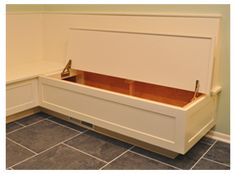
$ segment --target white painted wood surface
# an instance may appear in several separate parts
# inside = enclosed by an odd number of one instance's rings
[[[35,107],[39,105],[38,88],[38,79],[36,78],[34,79],[23,81],[20,82],[7,85],[6,90],[6,114],[7,116]]]
[[[36,78],[41,74],[47,74],[45,73],[55,72],[63,69],[65,65],[59,62],[55,62],[43,60],[36,60],[34,61],[24,61],[20,62],[16,61],[8,62],[6,68],[6,83],[9,84],[22,81],[31,79]]]
[[[169,150],[184,154],[207,132],[214,126],[215,122],[211,119],[214,115],[214,108],[208,106],[214,106],[213,98],[207,96],[203,96],[190,104],[192,105],[185,108],[183,108],[130,96],[75,83],[68,82],[58,79],[58,75],[52,75],[50,76],[43,76],[39,77],[39,82],[40,106],[76,119],[85,121],[121,134],[132,137],[145,142],[162,147]]]
[[[19,62],[32,61],[41,60],[43,57],[43,28],[42,15],[40,14],[29,14],[25,15],[15,14],[7,14],[6,17],[6,48],[7,60],[6,58],[7,63],[12,62]]]
[[[196,80],[199,80],[200,86],[199,91],[206,94],[210,94],[213,68],[213,51],[214,43],[213,38],[180,36],[174,35],[165,35],[142,33],[128,33],[124,31],[96,30],[84,29],[70,30],[70,37],[68,45],[68,58],[72,60],[72,68],[87,71],[118,77],[139,81],[186,90],[194,92]]]
[[[56,72],[60,70],[61,71],[62,70],[64,65],[58,62],[45,61],[41,60],[36,60],[34,61],[27,61],[19,62],[15,61],[8,62],[6,69],[7,69],[6,74],[6,115],[8,116],[23,111],[30,109],[34,107],[39,106],[38,89],[38,76],[41,74]]]
[[[44,23],[44,57],[49,60],[63,61],[65,59],[69,28],[87,28],[105,30],[114,30],[134,32],[151,33],[159,33],[164,34],[196,36],[211,37],[216,37],[216,43],[218,38],[218,33],[220,20],[220,16],[216,14],[168,14],[170,13],[162,14],[153,14],[149,15],[149,13],[144,14],[124,13],[117,14],[117,13],[102,14],[98,13],[97,14],[91,13],[47,13],[41,15]]]

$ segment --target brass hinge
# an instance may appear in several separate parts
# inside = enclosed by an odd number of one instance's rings
[[[63,70],[61,74],[61,77],[69,76],[70,75],[70,71],[72,62],[70,59],[67,64]]]
[[[197,98],[199,91],[200,83],[199,85],[199,80],[196,80],[194,93],[193,98],[190,100],[193,101]]]

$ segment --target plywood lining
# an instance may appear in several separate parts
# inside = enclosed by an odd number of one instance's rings
[[[183,107],[191,101],[194,95],[193,91],[189,91],[168,87],[162,86],[154,84],[144,83],[144,82],[129,80],[131,79],[126,79],[110,76],[100,74],[84,71],[77,71],[76,75],[71,76],[63,79],[64,80],[98,88],[107,90],[120,93],[137,97],[155,101],[173,105],[176,106]],[[199,93],[197,97],[204,95]],[[194,86],[193,89],[194,90]]]
[[[84,84],[86,85],[95,87],[112,91],[117,92],[124,94],[129,94],[129,85],[126,81],[125,79],[113,77],[111,76],[104,75],[88,72],[84,72]]]

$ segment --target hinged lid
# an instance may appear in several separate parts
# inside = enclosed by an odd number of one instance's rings
[[[155,84],[187,90],[194,91],[196,79],[199,81],[199,92],[209,94],[211,87],[213,63],[213,38],[207,37],[194,37],[171,35],[126,32],[101,30],[79,29],[71,29],[68,47],[68,58],[72,60],[72,68],[87,71],[118,77]]]

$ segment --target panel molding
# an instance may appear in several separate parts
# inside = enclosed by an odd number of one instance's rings
[[[140,32],[136,29],[132,29],[131,31],[106,29],[74,28],[69,31],[69,37],[67,55],[72,61],[72,68],[87,71],[123,78],[171,87],[192,91],[194,86],[195,80],[199,80],[201,85],[199,91],[209,95],[211,88],[213,60],[213,56],[214,38],[201,36],[184,36],[181,34],[175,33],[171,34]],[[149,70],[141,71],[143,67],[149,67]],[[164,68],[168,65],[168,69]],[[191,76],[187,75],[187,71]],[[112,66],[114,63],[115,67]]]
[[[11,84],[6,86],[6,100],[7,98],[6,107],[6,114],[7,116],[21,112],[30,108],[32,108],[38,106],[39,102],[38,101],[38,80],[36,79],[32,79],[30,80],[24,81]],[[27,93],[29,95],[24,95]]]
[[[221,18],[222,16],[222,15],[217,13],[213,13],[207,14],[208,13],[203,14],[185,13],[149,13],[139,12],[141,13],[133,12],[80,12],[72,11],[74,12],[69,11],[57,12],[51,12],[47,11],[43,12],[33,11],[29,11],[31,12],[9,12],[5,13],[8,15],[23,14],[21,15],[27,14],[56,14],[81,15],[100,15],[125,16],[140,16],[161,17],[187,17],[206,18]]]

